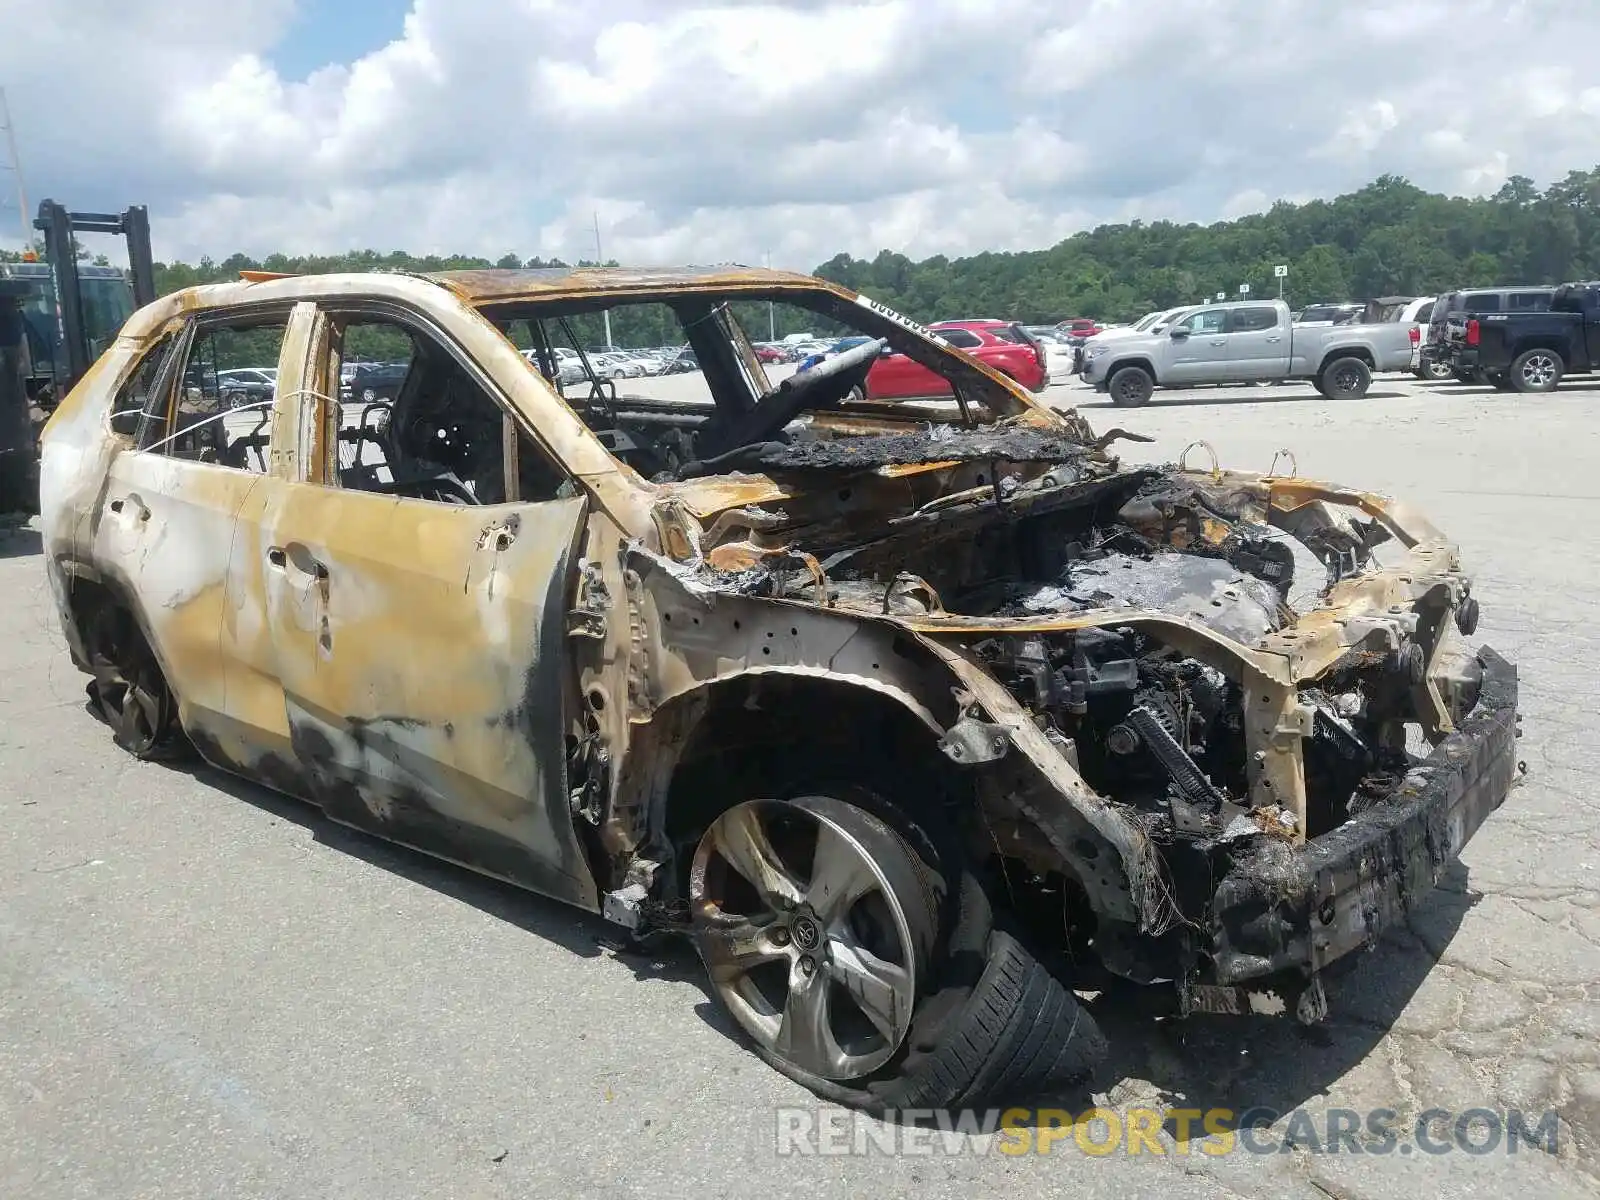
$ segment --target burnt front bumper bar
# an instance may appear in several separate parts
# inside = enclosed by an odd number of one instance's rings
[[[1225,988],[1270,976],[1311,979],[1336,960],[1369,946],[1423,900],[1485,819],[1504,802],[1518,773],[1516,753],[1518,680],[1515,666],[1487,646],[1477,653],[1484,674],[1479,699],[1469,716],[1402,780],[1390,798],[1299,849],[1278,843],[1234,864],[1214,893],[1210,978],[1204,983]]]

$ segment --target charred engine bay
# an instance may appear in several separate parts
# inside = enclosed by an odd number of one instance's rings
[[[1029,427],[991,426],[962,431],[951,425],[933,425],[914,432],[875,434],[834,438],[763,442],[739,447],[714,459],[684,464],[677,474],[686,478],[718,471],[737,470],[783,473],[802,472],[845,472],[940,461],[966,462],[985,461],[1078,464],[1090,457],[1095,449],[1057,433]]]
[[[883,522],[853,539],[836,524],[795,528],[782,534],[788,550],[811,554],[823,570],[828,604],[860,611],[914,615],[945,613],[1000,620],[1089,610],[1167,613],[1188,618],[1248,647],[1297,620],[1289,599],[1297,562],[1288,534],[1256,520],[1245,504],[1165,468],[1121,469],[1079,444],[1076,458],[1029,469],[1003,462],[975,488]],[[1001,626],[968,644],[1097,792],[1131,809],[1156,841],[1193,847],[1202,859],[1243,837],[1289,834],[1285,813],[1250,810],[1241,685],[1216,665],[1185,656],[1150,632],[1112,622],[1074,631],[1009,633]],[[1343,672],[1334,694],[1305,694],[1318,710],[1313,736],[1306,740],[1307,837],[1334,827],[1393,788],[1404,758],[1380,750],[1379,727],[1403,711],[1405,697],[1378,663]],[[786,553],[719,581],[722,588],[809,601],[818,598],[817,577]]]

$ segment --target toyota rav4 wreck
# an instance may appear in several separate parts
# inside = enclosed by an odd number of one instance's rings
[[[170,295],[141,310],[55,414],[43,438],[42,495],[49,578],[75,663],[89,674],[90,708],[140,757],[195,750],[212,764],[320,805],[329,817],[600,913],[638,935],[681,931],[697,945],[714,993],[767,1061],[827,1097],[870,1108],[965,1105],[1088,1073],[1104,1043],[1079,995],[1128,981],[1170,1001],[1171,1012],[1325,1014],[1324,973],[1402,920],[1511,789],[1516,772],[1516,670],[1491,649],[1468,647],[1479,613],[1454,545],[1418,514],[1383,496],[1286,475],[1126,463],[1074,413],[1047,409],[1012,382],[869,299],[805,275],[734,269],[252,277]],[[701,375],[560,388],[557,358],[603,310],[621,323],[639,305],[675,320]],[[745,303],[793,305],[868,341],[774,385],[736,320]],[[887,404],[861,399],[866,371],[886,348],[910,356],[949,384],[938,396]],[[218,370],[276,367],[272,396],[233,408],[214,395]],[[387,361],[393,394],[341,391],[342,364]]]

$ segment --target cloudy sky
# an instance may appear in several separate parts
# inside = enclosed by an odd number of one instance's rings
[[[742,261],[808,269],[842,249],[867,256],[886,246],[915,256],[1046,246],[1087,225],[1136,217],[1210,221],[1264,208],[1275,199],[1335,195],[1388,171],[1449,193],[1491,193],[1512,173],[1544,182],[1600,162],[1600,0],[908,0],[718,4],[654,0],[0,0],[0,80],[9,98],[31,205],[47,194],[79,209],[150,205],[159,259],[352,249],[592,257],[597,211],[606,255],[630,263]],[[5,176],[0,243],[21,239],[16,202]]]

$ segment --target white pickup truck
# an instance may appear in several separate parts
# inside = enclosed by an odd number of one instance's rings
[[[1312,381],[1322,394],[1332,399],[1359,398],[1367,393],[1373,372],[1406,370],[1410,363],[1411,348],[1408,328],[1396,322],[1318,327],[1294,327],[1288,306],[1279,300],[1214,304],[1200,307],[1175,320],[1161,333],[1127,337],[1101,344],[1085,362],[1084,378],[1122,407],[1148,404],[1156,387],[1306,379]]]

